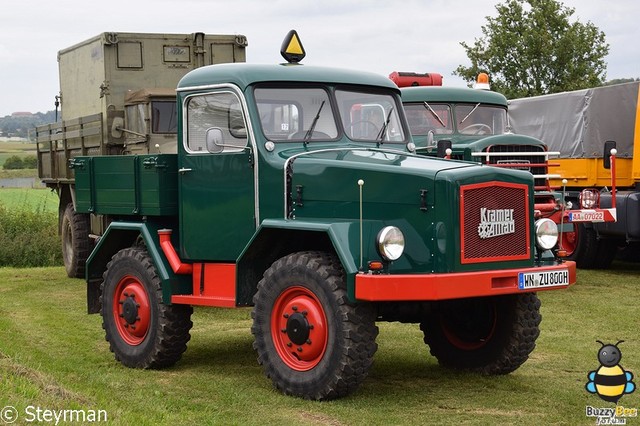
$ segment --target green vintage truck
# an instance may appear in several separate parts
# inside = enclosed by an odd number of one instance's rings
[[[554,178],[558,183],[562,177],[558,168],[557,157],[560,153],[556,151],[550,151],[545,143],[539,139],[526,135],[513,133],[508,118],[508,100],[501,94],[489,90],[488,75],[481,73],[475,89],[450,87],[441,87],[420,74],[395,72],[389,76],[401,89],[403,103],[417,153],[434,157],[445,157],[447,148],[451,150],[449,158],[476,162],[495,167],[529,171],[534,177],[534,200],[535,218],[549,218],[557,224],[562,232],[559,242],[560,253],[568,259],[576,261],[579,267],[588,267],[587,263],[594,263],[593,259],[586,261],[582,259],[587,241],[579,237],[580,231],[593,222],[615,222],[617,209],[601,209],[598,204],[581,209],[576,197],[572,202],[563,194],[561,185],[552,186],[549,181]],[[531,122],[537,123],[535,118],[529,118]]]
[[[369,73],[297,64],[305,54],[295,31],[288,34],[281,53],[291,62],[277,65],[223,64],[203,67],[188,73],[177,86],[178,153],[74,157],[70,164],[76,176],[76,211],[109,216],[112,220],[86,262],[88,311],[102,315],[106,338],[117,360],[131,368],[161,368],[177,363],[190,337],[192,306],[252,307],[254,348],[267,376],[283,393],[320,401],[340,397],[354,391],[367,375],[376,351],[377,321],[398,321],[420,324],[425,342],[442,365],[489,374],[506,374],[517,369],[534,349],[541,319],[536,291],[566,288],[576,281],[575,264],[554,257],[558,229],[550,219],[533,220],[533,177],[527,172],[424,157],[410,152],[412,142],[397,87],[386,77]]]

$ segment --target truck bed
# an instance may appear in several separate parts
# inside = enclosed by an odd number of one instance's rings
[[[70,164],[75,174],[76,184],[76,211],[80,213],[88,213],[118,215],[138,215],[155,216],[178,215],[178,195],[177,154],[162,154],[157,155],[95,156],[90,157],[82,156],[71,159]]]

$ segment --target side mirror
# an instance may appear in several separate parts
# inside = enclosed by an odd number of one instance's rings
[[[611,149],[615,149],[616,147],[616,142],[614,141],[607,141],[604,143],[603,162],[603,167],[606,169],[610,169],[611,167],[610,154],[611,156]]]
[[[427,147],[433,147],[434,145],[434,134],[433,130],[429,130],[427,134]]]
[[[224,146],[223,141],[223,134],[221,129],[217,127],[212,127],[206,130],[206,147],[208,152],[213,153],[217,153],[222,152]]]

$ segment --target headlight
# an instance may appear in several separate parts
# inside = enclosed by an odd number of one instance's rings
[[[535,224],[536,244],[538,248],[544,250],[548,250],[552,248],[556,245],[558,238],[558,227],[552,220],[544,218],[546,219],[539,219]]]
[[[395,261],[403,254],[405,243],[404,236],[400,230],[394,226],[387,226],[380,231],[377,237],[377,247],[380,254],[385,260]]]
[[[600,195],[597,189],[583,189],[580,195],[580,203],[582,208],[587,209],[597,208],[599,203],[599,197]]]

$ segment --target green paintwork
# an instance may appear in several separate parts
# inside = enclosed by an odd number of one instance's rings
[[[249,152],[245,151],[239,153],[196,155],[181,155],[181,167],[189,168],[195,171],[180,175],[180,223],[181,235],[180,254],[184,259],[193,260],[234,262],[255,231],[253,170],[250,166]]]
[[[423,87],[407,87],[401,89],[403,102],[420,103],[425,101],[429,102],[448,103],[479,103],[497,106],[507,107],[507,100],[505,96],[496,92],[463,88],[433,87]]]
[[[171,227],[171,223],[141,222],[126,222],[112,222],[99,240],[87,261],[87,265],[92,265],[86,269],[86,279],[88,283],[101,281],[102,277],[101,272],[105,270],[107,264],[119,250],[132,246],[140,236],[147,250],[156,267],[157,272],[162,284],[164,303],[170,304],[172,294],[188,294],[191,290],[191,276],[174,274],[159,246],[158,230]]]
[[[487,136],[473,136],[456,134],[446,137],[440,135],[434,139],[447,139],[452,141],[452,157],[466,161],[483,162],[483,157],[473,157],[470,153],[477,152],[485,152],[488,147],[498,145],[503,145],[534,146],[543,147],[544,145],[540,140],[526,135],[510,134]],[[413,136],[414,141],[418,147],[427,145],[427,136]],[[435,156],[435,149],[430,153]]]
[[[146,232],[145,241],[157,251],[157,236],[151,235],[165,219],[176,233],[172,240],[184,262],[237,262],[237,304],[250,304],[257,282],[266,268],[291,247],[302,250],[326,248],[326,242],[332,246],[345,269],[349,295],[354,300],[355,275],[368,261],[381,259],[376,247],[376,236],[384,226],[393,225],[401,228],[406,240],[405,254],[398,260],[386,265],[384,273],[395,274],[463,272],[534,266],[532,237],[530,259],[467,264],[460,263],[460,186],[494,181],[526,185],[533,193],[533,180],[530,173],[483,166],[472,163],[431,158],[409,152],[406,145],[409,140],[392,143],[354,143],[343,132],[330,141],[312,141],[305,146],[300,140],[279,142],[270,146],[261,129],[252,89],[258,84],[269,84],[324,87],[331,95],[335,88],[356,86],[363,90],[376,90],[393,95],[401,110],[400,92],[390,80],[374,74],[299,65],[271,65],[228,64],[205,67],[191,72],[180,81],[178,91],[178,142],[177,164],[172,168],[178,175],[178,217],[172,212],[163,217],[147,217],[148,223],[112,226],[99,245],[99,259],[105,259],[116,251],[105,241],[134,232]],[[184,106],[191,95],[218,91],[234,92],[241,100],[249,141],[247,148],[224,152],[187,151],[184,144]],[[89,262],[90,274],[99,273],[103,262],[93,258]],[[362,188],[362,223],[360,219],[360,179],[364,181]],[[154,261],[165,262],[161,254],[153,254]],[[447,243],[445,248],[438,250],[437,239]],[[173,292],[184,291],[183,287],[167,286]],[[533,217],[533,201],[529,200],[529,212]],[[162,281],[173,282],[170,272]],[[529,230],[533,235],[533,223],[528,223]],[[313,245],[310,249],[302,235]],[[143,181],[153,187],[155,182]],[[277,242],[272,238],[287,238]],[[126,175],[131,182],[130,171]]]
[[[153,155],[76,157],[71,162],[76,175],[76,211],[83,213],[126,215],[169,216],[178,214],[177,181],[177,156],[173,154]]]
[[[292,188],[301,187],[301,206],[296,206],[293,212],[296,221],[353,221],[359,219],[359,191],[358,180],[363,180],[363,220],[378,223],[378,230],[371,230],[364,256],[365,265],[369,260],[380,260],[380,256],[372,243],[378,231],[388,225],[398,226],[403,232],[406,240],[405,255],[390,265],[389,272],[403,273],[459,272],[473,270],[487,270],[508,264],[512,267],[529,266],[530,260],[514,262],[488,263],[469,265],[460,265],[459,198],[460,186],[489,181],[527,184],[532,191],[532,178],[529,172],[516,172],[490,167],[479,167],[468,163],[425,158],[407,153],[395,153],[359,148],[340,151],[313,153],[297,158],[292,165]],[[447,236],[449,249],[444,254],[435,252],[433,245],[436,223],[444,224],[450,232]],[[359,241],[349,237],[349,247],[342,250],[354,254],[354,249],[359,246]],[[426,190],[426,210],[421,210],[421,190]],[[531,233],[534,228],[529,224]]]
[[[352,70],[294,64],[267,65],[255,64],[233,63],[229,64],[221,64],[199,68],[189,73],[181,79],[178,85],[178,91],[193,90],[218,84],[232,84],[238,86],[242,92],[248,87],[256,83],[282,82],[293,83],[327,83],[372,86],[399,91],[396,85],[387,78],[378,74]]]

